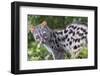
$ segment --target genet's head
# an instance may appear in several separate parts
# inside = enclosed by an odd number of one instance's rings
[[[50,39],[50,33],[51,31],[47,25],[47,23],[48,22],[44,21],[42,23],[38,25],[31,28],[31,33],[33,34],[34,38],[37,42],[41,42],[44,43]]]

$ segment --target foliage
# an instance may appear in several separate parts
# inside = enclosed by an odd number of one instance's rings
[[[66,27],[66,25],[73,23],[77,22],[76,23],[86,24],[86,26],[88,21],[87,17],[81,17],[67,16],[40,16],[28,15],[28,27],[35,26],[39,24],[43,21],[45,21],[43,20],[47,21],[48,25],[51,29],[62,29]],[[42,46],[39,47],[41,48],[37,48],[38,43],[36,42],[35,41],[31,32],[29,30],[28,35],[28,59],[29,61],[36,60],[45,60],[47,55],[49,54],[46,48]],[[87,58],[88,54],[88,49],[86,48],[84,48],[77,58]],[[48,58],[48,60],[51,60],[52,58],[51,54]],[[66,55],[65,53],[65,59],[69,59]]]

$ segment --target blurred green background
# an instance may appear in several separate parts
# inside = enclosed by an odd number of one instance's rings
[[[28,30],[31,26],[35,26],[43,22],[44,20],[47,21],[48,25],[51,29],[61,29],[65,28],[68,24],[75,23],[79,23],[87,25],[88,22],[88,18],[87,17],[83,17],[69,16],[44,16],[40,15],[42,16],[38,15],[28,15]],[[28,61],[38,60],[52,60],[52,56],[50,56],[46,59],[46,56],[49,54],[46,48],[44,46],[43,48],[43,44],[40,48],[37,48],[38,43],[36,42],[35,41],[33,37],[31,32],[29,30],[28,33]],[[84,48],[77,58],[80,59],[89,57],[88,56],[88,49],[86,48]],[[66,53],[65,55],[65,59],[69,59],[69,56],[68,58]]]

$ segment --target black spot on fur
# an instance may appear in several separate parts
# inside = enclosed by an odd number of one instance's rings
[[[77,30],[81,29],[79,28],[78,26]]]
[[[76,28],[78,27],[76,26],[72,25],[67,28],[77,29]]]
[[[63,34],[63,32],[60,32],[60,34]]]
[[[65,47],[66,47],[66,45],[62,45]]]
[[[56,38],[55,32],[54,34],[53,32],[53,36]]]
[[[68,37],[67,41],[71,40],[69,39]]]
[[[86,36],[84,36],[80,39],[86,39]]]
[[[79,31],[77,31],[77,34],[79,34]]]
[[[54,41],[50,39],[49,42],[52,43]]]
[[[67,27],[70,28],[74,26],[72,26]]]
[[[77,42],[80,42],[80,39],[76,39],[73,41]]]
[[[87,32],[84,33],[87,34]]]
[[[80,29],[84,32],[86,32],[86,30],[85,29],[81,27]]]
[[[64,32],[65,33],[67,33],[69,31],[65,29]]]
[[[76,46],[79,48],[80,46],[81,45]]]
[[[68,44],[65,45],[68,46]]]
[[[73,32],[73,37],[75,34],[75,32]]]
[[[80,42],[80,39],[78,39],[78,42]]]
[[[56,32],[57,35],[62,35],[63,33],[61,30],[60,32]]]
[[[71,38],[74,42],[75,39],[72,37]]]
[[[70,28],[69,34],[73,33],[73,32]]]
[[[82,31],[85,32],[86,35],[87,33],[86,29],[81,28]]]
[[[57,46],[58,47],[59,47],[58,43]]]
[[[83,30],[82,26],[80,29]]]
[[[74,49],[77,49],[77,46],[75,44]]]
[[[80,33],[79,36],[83,36],[83,33]]]
[[[73,40],[76,42],[77,42],[77,39]]]
[[[67,38],[69,36],[67,35],[64,37]]]
[[[70,41],[69,43],[71,46],[72,42],[72,41]]]
[[[66,38],[64,37],[63,36],[62,41],[65,41]]]
[[[53,45],[52,48],[54,48]]]
[[[58,44],[57,40],[55,40],[55,43]]]
[[[75,29],[78,27],[76,26],[71,27],[74,29]]]
[[[78,30],[77,33],[79,36],[83,36],[83,33],[80,33]]]
[[[59,39],[58,37],[58,41],[61,41],[60,37]]]

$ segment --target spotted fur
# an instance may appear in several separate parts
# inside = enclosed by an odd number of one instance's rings
[[[43,22],[43,23],[36,26],[34,31],[32,31],[34,37],[36,41],[41,42],[42,42],[42,43],[48,50],[52,55],[54,59],[62,59],[64,58],[64,54],[65,52],[70,54],[71,56],[71,58],[76,58],[83,47],[87,47],[87,45],[88,39],[87,41],[88,27],[86,25],[80,24],[72,24],[68,25],[65,29],[61,30],[53,30],[48,27],[46,22]]]

